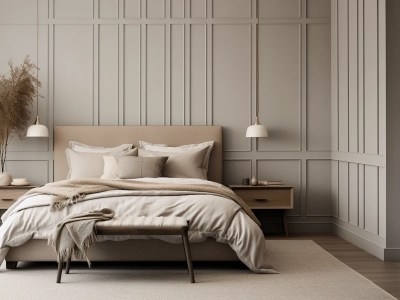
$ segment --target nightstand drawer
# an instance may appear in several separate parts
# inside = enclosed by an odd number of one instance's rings
[[[243,199],[251,209],[293,209],[293,200],[292,189],[259,189],[255,188],[253,189],[234,189],[235,193]]]
[[[0,209],[8,209],[11,205],[15,203],[16,199],[25,194],[29,189],[34,188],[31,186],[27,187],[19,188],[12,187],[0,188]]]

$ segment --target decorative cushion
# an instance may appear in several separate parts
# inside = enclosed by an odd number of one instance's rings
[[[167,161],[168,157],[143,157],[125,156],[115,157],[115,158],[118,163],[117,170],[117,177],[123,179],[127,179],[149,177],[161,177],[165,162]]]
[[[163,174],[165,177],[180,178],[190,178],[207,179],[203,167],[203,159],[208,149],[204,147],[203,149],[184,152],[185,153],[175,153],[167,152],[151,151],[147,150],[139,149],[139,157],[157,157],[161,156],[164,157],[168,157],[164,167]]]
[[[75,151],[70,149],[66,149],[65,151],[69,168],[69,173],[67,179],[95,178],[101,178],[103,173],[104,169],[103,153],[88,153]],[[108,153],[109,155],[113,155],[117,156],[122,155],[137,155],[137,148],[131,150],[112,152]]]
[[[200,179],[207,179],[207,176],[209,160],[213,147],[215,141],[210,141],[197,144],[189,144],[175,147],[169,146],[162,144],[154,144],[149,142],[143,141],[139,141],[139,148],[145,150],[149,150],[153,152],[160,152],[164,154],[162,155],[174,156],[178,154],[182,154],[188,152],[192,152],[198,150],[206,149],[203,156],[202,161],[201,167],[202,169],[203,175]],[[200,177],[195,177],[198,178]]]

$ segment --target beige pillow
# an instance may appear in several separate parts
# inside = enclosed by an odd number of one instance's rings
[[[102,154],[120,152],[129,150],[133,148],[133,144],[124,144],[114,147],[100,147],[87,145],[76,141],[70,141],[69,144],[69,148],[75,151],[89,153],[104,153]]]
[[[130,155],[131,154],[125,155],[127,154],[117,155],[103,155],[103,160],[104,164],[103,173],[101,177],[101,179],[118,179],[118,162],[117,157],[122,156],[133,156],[137,157],[138,153],[137,148],[134,148],[135,150],[134,154]]]
[[[117,177],[123,179],[141,178],[148,177],[161,177],[165,162],[167,161],[168,157],[144,157],[124,156],[119,157],[115,157],[118,162],[117,173]]]
[[[78,152],[70,149],[66,149],[65,151],[69,168],[69,173],[67,179],[95,178],[101,178],[104,170],[103,153],[92,153]],[[137,148],[125,151],[114,152],[108,153],[111,155],[137,155]]]
[[[139,141],[139,148],[146,150],[161,152],[165,154],[167,153],[173,155],[175,155],[179,153],[183,153],[190,152],[198,150],[206,149],[205,155],[203,156],[202,163],[203,175],[203,179],[207,179],[207,174],[208,170],[209,160],[213,147],[215,141],[209,141],[197,144],[189,144],[175,147],[169,146],[162,144],[154,144],[149,142],[143,141]]]
[[[208,149],[204,148],[199,150],[187,151],[183,153],[178,153],[164,152],[154,151],[139,149],[139,157],[152,157],[167,156],[168,158],[165,164],[163,171],[163,175],[167,177],[178,178],[190,178],[207,179],[204,173],[203,165],[203,159]]]

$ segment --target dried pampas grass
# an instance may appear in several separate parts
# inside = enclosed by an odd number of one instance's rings
[[[0,75],[0,162],[1,172],[4,172],[7,146],[15,135],[22,137],[24,137],[25,129],[30,118],[30,110],[34,99],[37,95],[37,87],[42,86],[35,76],[38,69],[35,64],[32,64],[28,55],[20,66],[14,66],[12,62],[9,62],[10,72],[7,77],[4,75]]]

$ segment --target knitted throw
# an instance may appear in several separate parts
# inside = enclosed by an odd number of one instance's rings
[[[145,182],[125,180],[114,180],[92,179],[83,179],[79,180],[66,180],[49,183],[41,187],[30,190],[26,195],[39,193],[53,195],[50,210],[60,210],[67,206],[78,202],[84,199],[87,194],[99,193],[112,190],[140,190],[159,191],[163,190],[187,192],[197,192],[218,195],[232,200],[241,206],[244,211],[254,222],[260,226],[260,222],[244,201],[229,188],[222,186],[217,186],[206,184],[182,184],[160,183]]]
[[[55,250],[57,254],[57,261],[60,262],[65,261],[73,255],[78,259],[86,259],[90,268],[90,262],[86,254],[87,250],[96,240],[95,223],[99,221],[104,221],[112,219],[114,215],[114,211],[106,208],[99,211],[95,211],[79,214],[69,216],[58,224],[49,238],[48,242]]]

